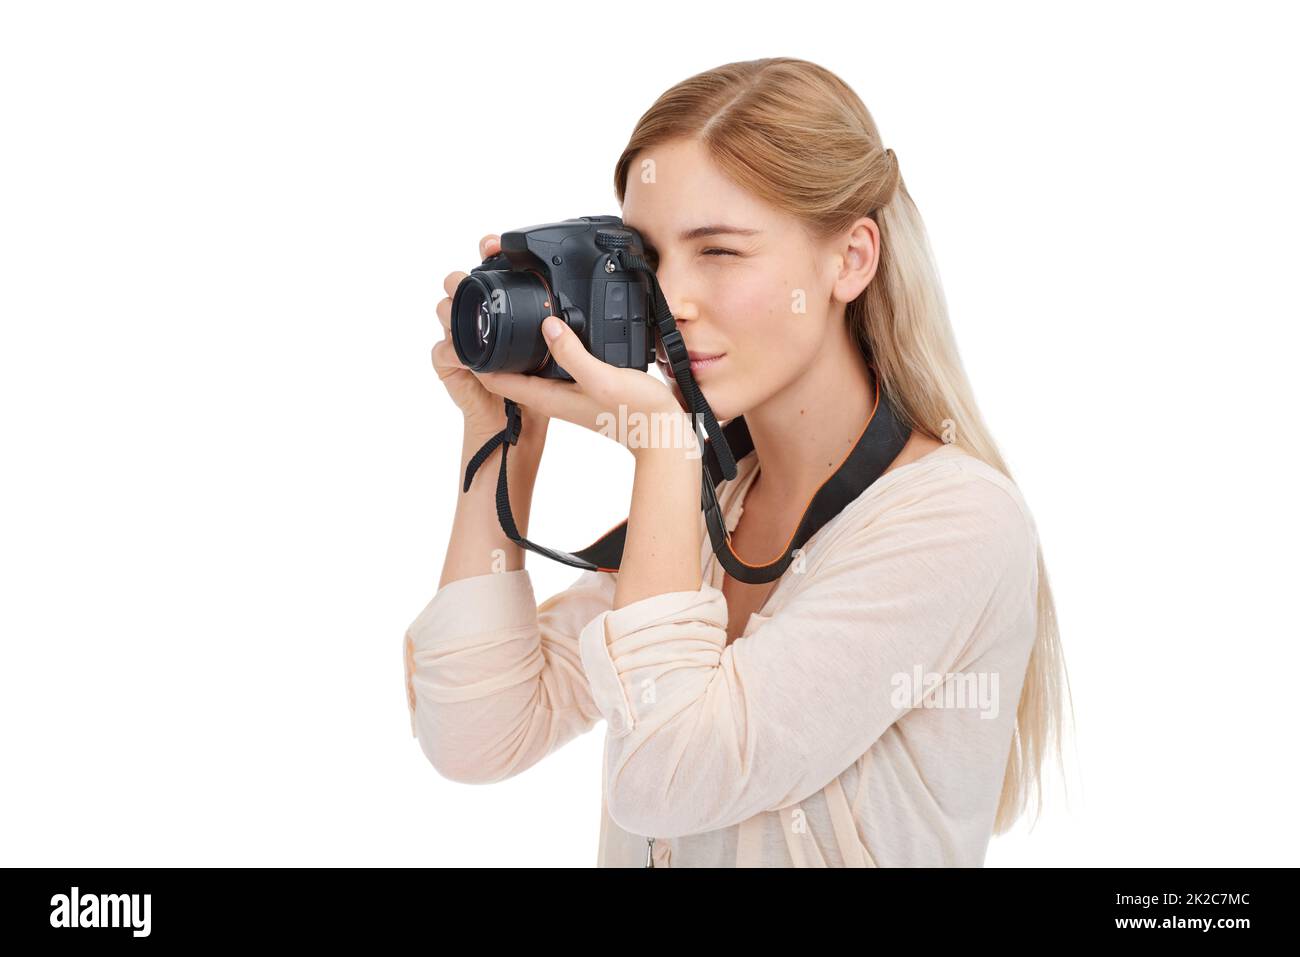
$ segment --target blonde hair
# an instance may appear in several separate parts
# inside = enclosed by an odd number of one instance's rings
[[[719,168],[740,187],[798,219],[813,239],[828,238],[849,228],[858,218],[869,215],[879,226],[881,249],[876,275],[861,295],[846,307],[846,321],[901,418],[914,430],[955,444],[1012,478],[979,412],[956,345],[938,272],[921,216],[907,190],[892,151],[884,148],[873,118],[853,90],[829,70],[798,58],[774,57],[727,64],[691,77],[665,91],[640,119],[615,168],[615,194],[622,205],[631,161],[643,149],[675,140],[692,139],[703,145]],[[1032,796],[1041,812],[1044,766],[1050,742],[1062,754],[1062,709],[1068,685],[1052,593],[1040,546],[1038,553],[1037,631],[1017,709],[1015,727],[993,831],[1005,833],[1027,809]]]

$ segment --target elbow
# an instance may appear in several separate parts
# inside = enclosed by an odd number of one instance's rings
[[[711,741],[703,752],[674,743],[659,747],[651,737],[618,754],[609,754],[605,787],[606,810],[611,820],[624,830],[644,836],[669,839],[690,836],[729,827],[780,803],[768,787],[760,787],[736,756]]]
[[[607,797],[607,811],[611,820],[622,829],[632,834],[667,839],[682,837],[703,832],[712,829],[701,824],[699,820],[645,794],[632,798],[625,796],[616,796],[616,792],[611,792]]]
[[[623,774],[608,783],[606,797],[608,815],[615,824],[632,834],[669,839],[697,834],[725,826],[728,822],[715,822],[716,800],[710,800],[707,796],[691,794],[676,786],[665,790],[654,782],[662,782],[668,775],[656,775],[652,781],[639,781]]]
[[[631,800],[626,796],[612,790],[606,796],[608,816],[619,828],[632,834],[665,839],[680,836],[666,833],[666,815],[659,813],[644,800]]]
[[[519,772],[519,767],[501,760],[493,760],[483,743],[477,740],[467,740],[452,728],[445,727],[426,711],[421,709],[412,712],[412,723],[414,734],[428,763],[443,779],[461,784],[489,784],[504,780]]]
[[[430,740],[427,736],[420,734],[418,738],[424,755],[437,774],[444,779],[459,784],[490,784],[502,779],[502,775],[495,773],[486,762],[463,759],[454,755]]]
[[[422,751],[429,763],[441,778],[457,783],[470,784],[488,783],[496,778],[488,774],[485,762],[464,759],[454,747],[450,747],[445,735],[439,735],[431,728],[426,714],[421,713],[420,698],[415,686],[414,675],[416,670],[412,634],[408,631],[404,640],[404,668],[405,686],[412,736],[418,740]]]

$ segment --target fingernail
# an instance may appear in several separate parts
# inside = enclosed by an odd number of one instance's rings
[[[547,340],[552,341],[560,335],[562,330],[562,322],[557,317],[551,316],[545,319],[542,324],[542,331]]]

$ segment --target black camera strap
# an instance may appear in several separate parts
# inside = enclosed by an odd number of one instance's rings
[[[692,425],[697,429],[702,418],[709,436],[703,450],[701,507],[704,511],[713,551],[732,578],[750,584],[770,582],[781,576],[803,544],[878,478],[901,451],[911,434],[881,392],[878,373],[873,377],[877,386],[871,413],[853,449],[813,496],[781,555],[764,565],[747,564],[734,553],[716,492],[722,481],[736,478],[738,460],[753,452],[753,443],[742,415],[721,427],[690,372],[690,359],[652,268],[643,258],[622,250],[615,253],[626,269],[643,272],[649,278],[654,300],[654,320],[679,387],[691,410]],[[499,445],[502,451],[496,495],[499,522],[506,535],[518,545],[556,561],[587,570],[616,572],[620,567],[627,525],[626,519],[586,548],[570,553],[538,545],[520,535],[512,515],[507,482],[508,447],[516,444],[522,428],[522,412],[515,401],[505,398],[506,426],[482,446],[467,464],[463,489],[467,492],[478,469]]]
[[[768,563],[748,564],[735,553],[716,494],[716,487],[723,480],[714,458],[712,444],[705,445],[706,470],[703,485],[703,508],[713,550],[726,572],[735,580],[750,584],[770,582],[780,577],[806,542],[878,479],[901,452],[912,431],[900,421],[891,403],[881,393],[879,376],[873,370],[876,395],[868,419],[853,448],[830,477],[822,484],[806,506],[804,513],[782,552]],[[738,458],[743,458],[754,449],[744,417],[739,415],[723,428]]]
[[[698,419],[702,419],[711,444],[715,450],[718,464],[725,478],[732,479],[736,476],[736,459],[709,404],[698,387],[690,368],[689,354],[663,294],[655,272],[644,258],[627,250],[620,250],[614,254],[625,270],[641,272],[648,279],[652,297],[653,318],[673,375],[692,415],[692,426],[698,430]]]
[[[853,449],[813,497],[781,555],[766,564],[750,565],[735,554],[715,490],[726,479],[713,442],[704,443],[702,478],[702,504],[713,551],[732,578],[752,585],[779,579],[794,558],[796,553],[813,535],[879,478],[901,451],[911,432],[896,416],[891,403],[880,395],[878,375],[874,409]],[[567,565],[590,570],[616,572],[620,567],[627,527],[626,519],[588,546],[571,554],[533,543],[520,535],[512,516],[507,483],[507,449],[516,443],[520,432],[521,414],[518,404],[506,399],[507,426],[480,449],[467,466],[465,490],[469,488],[474,473],[499,444],[502,453],[497,486],[496,502],[500,525],[510,539],[525,548]],[[742,415],[722,428],[727,445],[741,459],[753,451],[753,443]]]

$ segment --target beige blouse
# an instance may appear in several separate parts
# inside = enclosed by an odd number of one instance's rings
[[[884,474],[810,540],[736,641],[726,645],[728,610],[721,588],[723,573],[701,524],[703,581],[699,590],[659,594],[611,611],[617,573],[583,572],[570,587],[537,605],[527,569],[454,580],[438,591],[405,633],[403,656],[412,732],[438,773],[457,782],[491,783],[517,774],[605,719],[604,780],[598,866],[724,866],[982,866],[1011,746],[1019,694],[1035,634],[1038,533],[1015,483],[953,444]],[[751,451],[719,492],[727,527],[734,530],[758,461]]]

